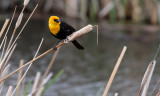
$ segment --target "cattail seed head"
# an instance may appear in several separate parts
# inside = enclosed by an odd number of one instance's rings
[[[31,0],[24,0],[24,6],[26,6],[29,2]]]
[[[23,17],[23,13],[21,13],[18,18],[16,24],[16,28],[18,28],[21,23]]]
[[[88,33],[89,32],[93,29],[93,26],[90,24],[77,31],[72,34],[68,37],[69,41],[72,41],[84,34]]]

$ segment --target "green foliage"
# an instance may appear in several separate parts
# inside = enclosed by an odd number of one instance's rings
[[[101,88],[97,91],[96,96],[101,96],[102,90],[104,88]]]
[[[109,15],[110,19],[110,21],[111,23],[115,23],[116,21],[116,19],[117,11],[115,6],[111,11]]]
[[[124,9],[125,10],[127,6],[127,0],[122,0],[122,4]]]
[[[31,81],[29,81],[26,87],[24,92],[24,96],[27,96],[31,83]]]
[[[45,87],[42,92],[41,96],[42,96],[51,85],[63,74],[64,70],[62,69],[61,71],[56,74],[56,76],[54,76],[51,80]]]
[[[94,22],[96,18],[96,10],[94,5],[94,1],[92,0],[91,1],[89,12],[89,17],[92,22]]]

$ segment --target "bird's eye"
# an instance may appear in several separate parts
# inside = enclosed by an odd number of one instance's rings
[[[58,19],[54,19],[55,23]]]
[[[54,19],[55,22],[59,23],[61,21],[58,19]]]

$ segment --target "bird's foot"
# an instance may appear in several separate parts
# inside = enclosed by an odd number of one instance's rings
[[[54,51],[57,51],[57,48],[53,48]]]
[[[69,42],[68,35],[65,40],[64,38],[64,43],[68,43]]]

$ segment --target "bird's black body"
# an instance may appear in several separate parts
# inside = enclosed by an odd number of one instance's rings
[[[58,39],[62,40],[68,38],[66,37],[72,34],[72,33],[76,31],[73,27],[63,21],[61,21],[60,25],[60,29],[58,33],[55,35],[51,34]],[[84,48],[75,40],[71,42],[76,46],[74,47],[77,47],[79,49],[83,50]]]

